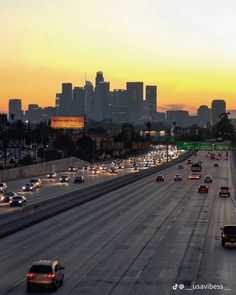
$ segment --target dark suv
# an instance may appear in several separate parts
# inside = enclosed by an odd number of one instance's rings
[[[236,243],[236,225],[224,225],[221,229],[221,235],[222,247],[225,247],[225,244],[226,242],[231,243]]]
[[[55,290],[60,286],[63,284],[64,276],[64,269],[57,260],[40,260],[34,262],[26,276],[27,278],[27,291],[29,292],[33,289],[39,287],[47,288],[50,289]]]

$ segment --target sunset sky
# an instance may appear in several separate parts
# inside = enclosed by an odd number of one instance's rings
[[[210,105],[211,99],[222,98],[226,100],[228,109],[236,109],[236,0],[230,0],[94,0],[0,0],[0,111],[7,111],[8,98],[22,98],[24,108],[29,103],[37,103],[41,106],[54,105],[55,93],[61,91],[61,82],[71,82],[76,86],[83,86],[86,72],[87,79],[94,83],[95,73],[100,70],[104,72],[105,80],[111,81],[111,88],[125,88],[125,81],[142,81],[146,84],[154,84],[158,86],[158,106],[160,111],[166,108],[179,109],[188,109],[192,112],[201,104]]]

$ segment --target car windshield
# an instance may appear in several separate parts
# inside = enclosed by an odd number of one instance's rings
[[[34,265],[29,269],[31,270],[28,272],[33,273],[47,274],[52,273],[52,269],[51,266],[45,265]]]
[[[30,182],[38,182],[38,180],[36,179],[31,179]]]
[[[226,234],[236,234],[236,226],[226,226],[228,227],[224,227],[224,229],[223,229]]]
[[[13,196],[16,195],[12,192],[7,192],[6,191],[5,196]]]
[[[17,196],[13,197],[14,202],[15,201],[18,201],[22,199],[22,197],[18,196]]]

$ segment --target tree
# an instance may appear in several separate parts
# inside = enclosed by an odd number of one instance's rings
[[[84,135],[84,136],[80,138],[77,142],[77,156],[81,159],[91,162],[94,159],[96,150],[96,143],[92,140],[90,136],[88,136]]]
[[[231,122],[231,121],[228,117],[228,113],[224,113],[219,116],[221,119],[218,123],[213,126],[212,133],[215,138],[223,138],[223,140],[234,140],[235,136],[235,132],[234,127]]]

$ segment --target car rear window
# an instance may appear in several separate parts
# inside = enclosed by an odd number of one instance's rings
[[[224,232],[230,234],[236,234],[236,227],[232,226],[227,226],[229,227],[224,227]]]
[[[22,200],[22,197],[16,197],[18,196],[14,197],[13,198],[14,201]]]
[[[38,273],[45,274],[52,273],[52,269],[51,266],[45,265],[33,265],[30,270],[29,272],[32,273]]]
[[[228,187],[221,187],[222,190],[228,190]]]

